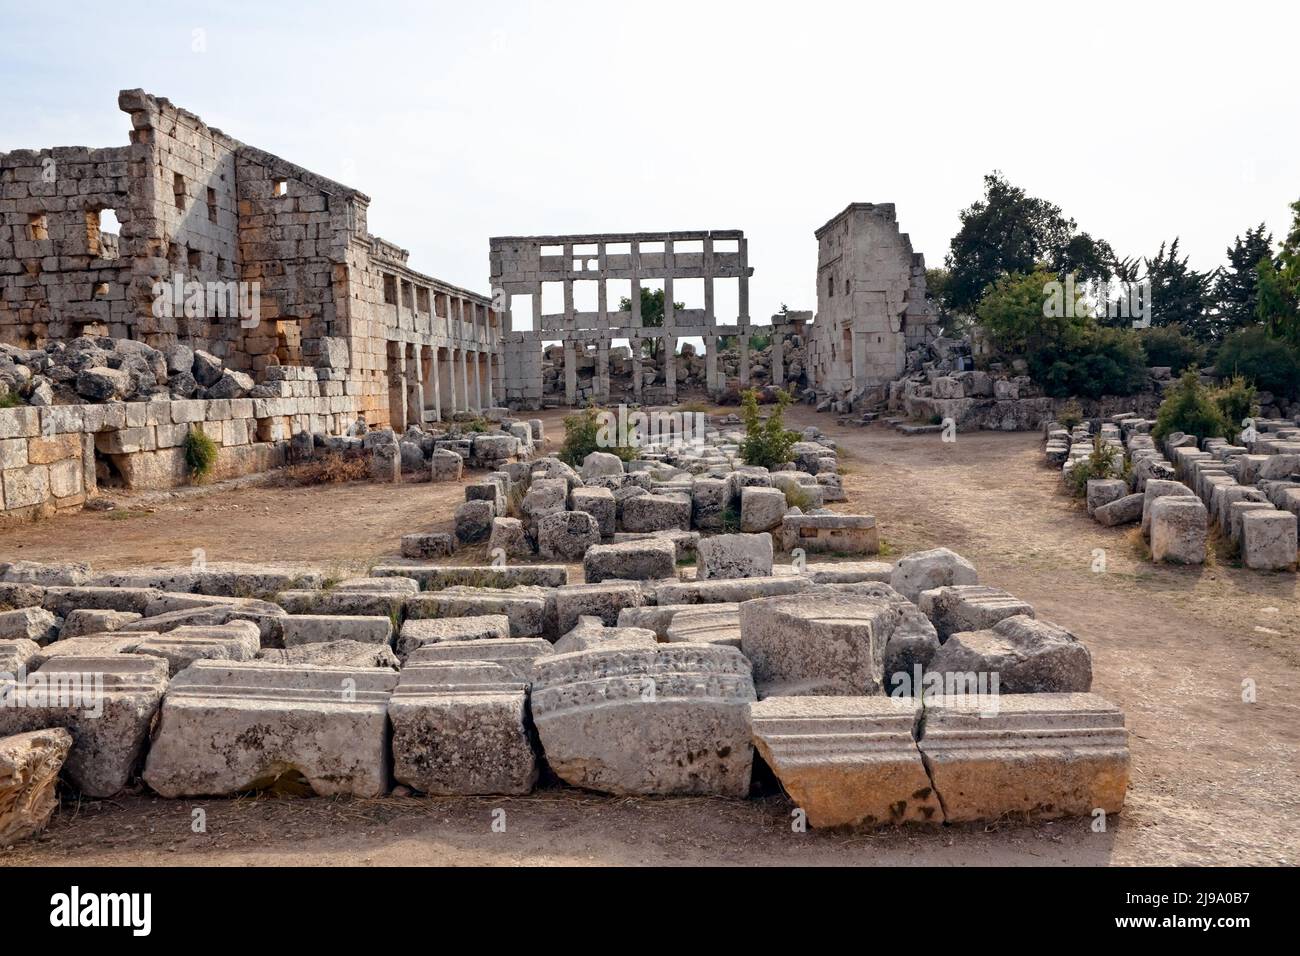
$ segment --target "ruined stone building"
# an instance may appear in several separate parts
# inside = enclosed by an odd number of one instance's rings
[[[908,235],[899,231],[893,204],[852,203],[815,232],[818,248],[816,318],[809,331],[809,384],[841,397],[853,398],[882,389],[905,372],[907,349],[925,341],[934,331],[935,309],[926,297],[924,255],[913,252]]]
[[[315,411],[337,420],[363,414],[371,424],[406,425],[495,402],[501,327],[488,298],[410,269],[406,251],[367,232],[367,195],[234,139],[164,99],[133,89],[119,94],[119,107],[131,116],[130,144],[105,148],[70,147],[0,153],[0,342],[29,348],[86,334],[136,340],[162,350],[179,343],[205,350],[257,377],[272,365],[313,367],[328,386],[318,397],[334,399]],[[258,305],[257,315],[233,314],[219,291],[224,287]],[[167,291],[202,282],[206,297],[191,309],[188,295]],[[108,233],[100,225],[109,210],[120,224],[120,235]]]
[[[564,347],[565,399],[571,405],[587,390],[599,402],[610,396],[610,349],[615,339],[627,339],[631,349],[633,396],[639,401],[674,401],[677,395],[676,362],[667,361],[648,388],[642,373],[643,342],[656,341],[667,356],[675,353],[679,339],[698,336],[704,340],[707,390],[714,395],[726,387],[717,365],[718,337],[734,336],[740,356],[738,376],[742,385],[748,383],[748,341],[751,330],[748,308],[748,281],[753,271],[747,264],[747,243],[741,230],[555,236],[501,237],[490,239],[491,286],[506,302],[503,350],[505,399],[514,407],[538,407],[542,400],[542,342],[559,341]],[[715,313],[715,283],[736,280],[738,312],[734,322],[720,322]],[[663,326],[651,327],[642,323],[641,289],[652,287],[664,290]],[[595,349],[592,380],[586,387],[579,386],[577,353]],[[689,283],[699,285],[698,302],[683,301],[682,288]],[[675,301],[682,301],[687,309],[676,310]],[[625,298],[631,307],[619,309]]]

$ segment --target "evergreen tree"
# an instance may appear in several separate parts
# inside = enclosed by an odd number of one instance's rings
[[[1258,322],[1257,308],[1258,298],[1258,268],[1263,259],[1272,259],[1272,234],[1265,234],[1265,227],[1262,222],[1255,228],[1246,230],[1244,237],[1236,236],[1233,247],[1227,248],[1228,267],[1221,271],[1214,289],[1223,326],[1223,334]]]
[[[1151,284],[1152,310],[1152,324],[1156,326],[1179,325],[1184,332],[1204,343],[1214,339],[1218,330],[1218,317],[1211,310],[1213,299],[1211,292],[1216,277],[1214,272],[1199,272],[1189,267],[1187,257],[1179,257],[1179,239],[1175,238],[1168,246],[1162,243],[1156,256],[1145,260],[1147,278]]]

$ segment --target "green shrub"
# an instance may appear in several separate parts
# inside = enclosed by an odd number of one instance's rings
[[[564,418],[565,438],[559,457],[571,466],[580,467],[587,456],[596,451],[608,452],[626,461],[637,458],[638,449],[629,442],[626,431],[612,444],[601,437],[602,426],[606,423],[602,420],[602,410],[593,404]]]
[[[1151,366],[1170,367],[1174,375],[1180,375],[1185,369],[1199,367],[1205,356],[1203,347],[1194,339],[1183,334],[1178,326],[1175,324],[1162,327],[1151,327],[1140,331],[1139,338],[1147,356],[1147,364]]]
[[[1087,482],[1094,479],[1124,478],[1126,468],[1124,458],[1119,448],[1104,441],[1098,436],[1093,439],[1093,449],[1089,456],[1078,462],[1065,478],[1067,488],[1072,496],[1080,497],[1086,494]]]
[[[1228,420],[1209,389],[1202,385],[1196,372],[1188,370],[1170,390],[1164,399],[1157,414],[1156,424],[1152,430],[1153,438],[1160,443],[1170,434],[1177,431],[1203,439],[1210,437],[1228,437],[1232,429]]]
[[[1072,343],[1034,349],[1027,356],[1031,376],[1052,397],[1082,396],[1096,398],[1106,395],[1130,395],[1140,390],[1147,381],[1146,355],[1136,334],[1130,329],[1095,327],[1085,331]]]
[[[1071,400],[1064,405],[1057,416],[1057,420],[1060,425],[1067,430],[1071,430],[1083,422],[1083,412],[1081,407],[1077,401]]]
[[[186,465],[192,477],[201,480],[210,474],[216,462],[218,453],[217,446],[209,436],[198,428],[191,427],[187,434],[184,444],[184,450]]]
[[[1269,391],[1280,397],[1292,398],[1300,396],[1300,351],[1282,340],[1270,336],[1264,327],[1252,327],[1225,337],[1216,358],[1216,371],[1220,377],[1229,378],[1240,375],[1250,381],[1259,389]]]
[[[7,409],[20,407],[23,403],[19,395],[13,392],[6,392],[0,395],[0,409]]]
[[[746,427],[746,436],[741,445],[741,456],[747,465],[775,468],[790,460],[790,449],[800,438],[799,433],[786,429],[783,423],[783,413],[792,400],[788,392],[778,389],[776,405],[766,420],[761,417],[758,406],[758,392],[754,388],[744,392],[742,416]]]
[[[1245,419],[1255,416],[1258,410],[1255,402],[1256,390],[1243,376],[1234,376],[1231,380],[1217,389],[1212,393],[1215,403],[1223,413],[1232,431],[1245,427]]]

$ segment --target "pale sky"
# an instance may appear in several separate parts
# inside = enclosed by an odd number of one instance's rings
[[[1123,255],[1153,255],[1160,242],[1178,235],[1197,268],[1218,266],[1234,236],[1263,219],[1277,236],[1289,226],[1288,204],[1300,197],[1300,144],[1295,71],[1300,4],[1094,3],[1050,8],[1044,3],[788,3],[658,2],[193,3],[42,4],[0,1],[0,150],[66,145],[109,146],[127,142],[129,119],[115,107],[118,89],[139,87],[169,98],[230,135],[370,194],[370,230],[410,250],[413,268],[486,294],[490,235],[742,228],[749,239],[752,317],[763,322],[784,302],[794,309],[815,308],[815,229],[852,201],[894,202],[901,225],[930,265],[941,264],[963,208],[981,195],[983,174],[997,168],[1030,193],[1051,200]]]

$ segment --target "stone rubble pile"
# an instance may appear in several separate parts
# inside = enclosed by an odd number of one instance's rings
[[[429,794],[528,794],[547,773],[566,785],[612,794],[749,796],[756,751],[814,826],[931,823],[1119,811],[1127,785],[1128,749],[1122,714],[1092,693],[1089,650],[1068,630],[1037,618],[1031,605],[980,581],[971,563],[945,548],[882,561],[772,565],[770,532],[725,534],[698,539],[696,573],[676,567],[676,538],[648,534],[595,546],[618,556],[602,568],[639,574],[571,584],[565,565],[450,566],[399,562],[338,583],[311,568],[232,565],[145,568],[101,574],[82,564],[0,563],[0,655],[0,834],[36,833],[49,817],[54,774],[87,797],[108,798],[138,783],[165,797],[216,797],[261,790],[379,798],[398,786]],[[531,479],[574,491],[584,479],[542,459]],[[675,516],[667,535],[682,535]]]
[[[1086,485],[1087,511],[1100,525],[1115,526],[1139,523],[1154,561],[1196,565],[1204,563],[1213,531],[1248,569],[1294,572],[1297,564],[1297,523],[1300,518],[1300,424],[1283,419],[1259,419],[1241,435],[1242,445],[1216,437],[1202,440],[1180,432],[1171,433],[1159,447],[1150,433],[1154,421],[1123,412],[1100,424],[1096,439],[1115,448],[1127,463],[1125,478],[1089,479]],[[1067,430],[1052,422],[1046,427],[1045,460],[1049,466],[1060,466],[1065,477],[1093,452],[1094,438],[1089,422]]]

